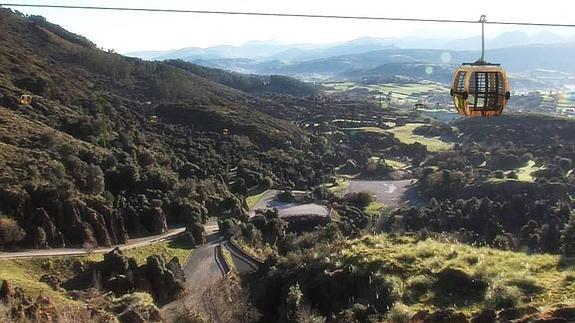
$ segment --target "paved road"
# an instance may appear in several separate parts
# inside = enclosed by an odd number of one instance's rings
[[[206,305],[203,301],[202,296],[207,289],[219,279],[223,277],[223,272],[216,262],[216,258],[215,248],[224,240],[217,232],[217,225],[209,225],[204,228],[206,228],[207,240],[205,244],[198,248],[193,250],[191,255],[188,259],[183,268],[186,278],[185,286],[186,290],[186,296],[166,305],[161,308],[162,319],[167,322],[172,322],[179,313],[184,310],[198,311],[203,315],[207,310]]]
[[[237,252],[235,248],[228,242],[223,243],[224,248],[229,251],[232,257],[232,260],[238,273],[243,274],[252,273],[258,270],[258,264],[254,263],[251,259],[244,257],[241,253]]]
[[[14,259],[19,258],[46,257],[59,256],[76,256],[85,255],[91,253],[105,253],[110,251],[117,247],[123,250],[126,250],[154,243],[160,241],[169,239],[180,233],[185,232],[185,227],[183,228],[179,228],[171,229],[165,234],[150,236],[134,239],[130,239],[126,244],[103,248],[92,249],[90,252],[85,249],[79,248],[68,248],[46,249],[34,249],[17,252],[4,252],[0,253],[0,260]]]
[[[351,180],[348,186],[345,190],[345,193],[367,191],[372,193],[375,195],[376,201],[383,203],[389,206],[397,206],[400,202],[405,192],[414,181],[410,179],[408,180],[384,181],[356,180]]]
[[[250,217],[255,215],[255,210],[270,208],[276,208],[278,211],[280,216],[284,217],[288,217],[302,215],[307,215],[311,214],[323,216],[329,216],[329,209],[322,205],[314,203],[305,204],[287,203],[276,200],[276,195],[281,192],[278,190],[268,190],[262,197],[252,208],[249,212]],[[305,193],[298,191],[293,191],[293,193]]]

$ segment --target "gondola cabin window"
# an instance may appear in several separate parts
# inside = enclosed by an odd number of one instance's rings
[[[465,82],[466,72],[464,71],[459,71],[456,77],[456,89],[457,93],[463,93],[465,90]]]
[[[468,99],[469,106],[472,108],[490,110],[497,110],[501,108],[502,100],[505,96],[502,78],[500,72],[474,72],[470,79],[470,86],[469,84],[470,91]]]

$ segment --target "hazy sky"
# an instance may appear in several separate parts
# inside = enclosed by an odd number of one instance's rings
[[[222,44],[239,45],[248,41],[275,39],[287,43],[308,42],[319,43],[348,40],[365,36],[382,37],[415,36],[437,36],[457,38],[480,34],[480,25],[395,22],[269,17],[204,15],[192,14],[125,12],[24,8],[14,8],[24,13],[41,15],[71,31],[85,36],[104,48],[112,48],[122,53],[140,50],[164,50],[192,46],[204,47]],[[248,11],[344,15],[361,15],[445,19],[477,20],[482,13],[490,20],[547,22],[560,23],[573,23],[572,14],[575,10],[572,0],[484,0],[480,1],[428,0],[395,0],[389,1],[347,0],[208,0],[165,0],[161,1],[143,0],[14,0],[8,2],[30,4],[34,3],[51,4],[90,5],[202,10]],[[488,38],[509,30],[521,30],[531,33],[546,30],[564,34],[575,34],[574,28],[545,28],[487,25],[486,30]]]

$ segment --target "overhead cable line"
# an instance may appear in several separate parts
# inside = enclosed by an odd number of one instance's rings
[[[200,10],[176,9],[148,8],[124,7],[81,6],[66,5],[33,4],[11,3],[0,3],[0,6],[7,7],[24,7],[41,8],[64,9],[104,10],[117,11],[153,12],[176,13],[204,14],[223,15],[254,16],[283,17],[306,18],[334,19],[365,20],[400,21],[415,22],[450,23],[463,23],[472,24],[481,23],[481,20],[462,20],[417,18],[395,17],[363,16],[341,15],[302,14],[292,13],[262,12],[238,11],[222,11]],[[499,21],[483,21],[487,24],[508,25],[537,26],[560,27],[575,27],[575,24],[540,23],[536,22],[521,22]]]

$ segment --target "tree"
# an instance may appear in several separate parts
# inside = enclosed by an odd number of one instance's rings
[[[355,192],[347,194],[344,197],[345,201],[352,205],[360,208],[364,208],[368,206],[370,204],[375,201],[375,197],[374,197],[373,193],[364,191],[360,192]]]
[[[303,294],[298,283],[294,284],[289,287],[286,299],[286,304],[285,312],[287,322],[298,322],[297,318],[302,306],[303,300]]]
[[[563,254],[567,256],[575,256],[575,211],[570,216],[568,222],[565,226],[561,232],[560,243],[560,249]]]
[[[191,233],[194,239],[196,245],[200,245],[204,243],[205,239],[204,235],[205,231],[203,226],[202,224],[197,222],[193,222],[186,227],[186,231]]]
[[[22,241],[25,237],[26,233],[18,224],[14,219],[8,218],[0,218],[0,247],[11,246],[17,243]]]
[[[86,187],[87,191],[91,194],[97,195],[101,194],[104,190],[105,186],[105,182],[104,175],[100,167],[95,165],[90,165],[87,170],[86,181]]]
[[[233,236],[239,232],[239,229],[236,220],[232,218],[228,219],[218,221],[218,223],[219,233],[225,236],[225,237],[229,237]]]
[[[36,248],[47,248],[48,244],[47,243],[47,235],[45,231],[42,227],[37,227],[36,230],[35,240],[35,244]]]

